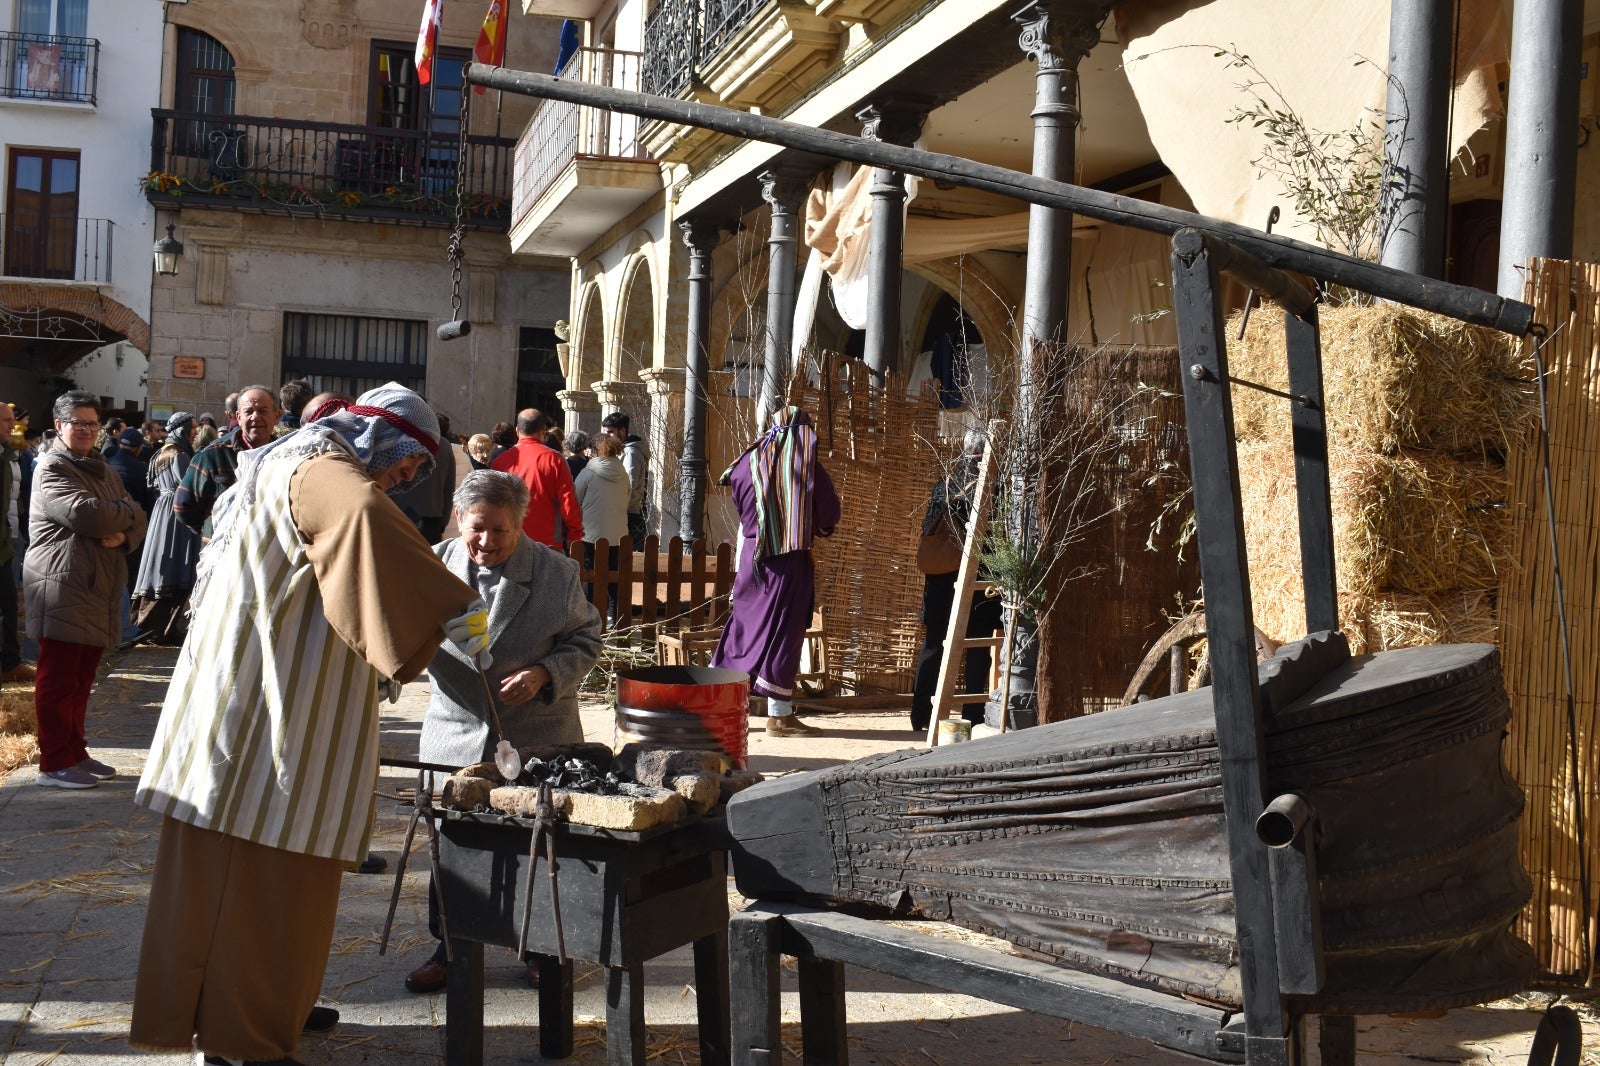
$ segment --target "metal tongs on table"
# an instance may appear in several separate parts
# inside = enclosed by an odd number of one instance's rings
[[[555,816],[552,783],[546,781],[539,784],[535,810],[535,826],[531,835],[522,918],[517,950],[519,958],[525,955],[531,923],[533,894],[540,849],[543,845],[548,868],[552,919],[558,958],[564,965],[566,958],[560,908],[557,875],[559,869],[554,832]]]
[[[395,878],[378,952],[380,956],[385,954],[419,819],[425,818],[429,840],[429,860],[432,877],[430,888],[434,895],[438,910],[440,935],[445,947],[447,961],[453,961],[440,872],[438,831],[432,808],[432,790],[427,781],[429,770],[420,767],[412,803],[413,808],[396,866]]]

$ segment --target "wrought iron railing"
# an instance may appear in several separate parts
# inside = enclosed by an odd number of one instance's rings
[[[756,12],[776,0],[659,0],[647,23],[645,39],[648,43],[643,66],[643,90],[648,93],[671,96],[680,94],[699,78],[700,69],[720,52],[751,20]]]
[[[516,144],[514,218],[520,218],[549,188],[576,157],[611,159],[643,159],[646,155],[636,139],[638,121],[635,117],[549,99],[543,102]],[[634,91],[639,89],[643,55],[637,52],[587,47],[578,49],[557,76]]]
[[[95,104],[97,88],[99,41],[91,38],[0,31],[0,97]]]
[[[701,54],[708,59],[718,54],[734,35],[748,23],[756,10],[766,5],[771,0],[703,0],[704,36],[705,44]]]
[[[392,217],[444,225],[453,219],[456,201],[458,134],[284,119],[157,110],[152,111],[154,122],[150,171],[143,181],[148,198],[157,203],[202,198],[214,203],[238,202],[242,207],[358,217]],[[514,141],[506,138],[468,137],[466,163],[467,221],[477,227],[504,228],[509,220]]]
[[[0,214],[0,277],[54,279],[87,283],[109,283],[111,277],[114,224],[112,220],[95,218],[72,218],[52,219],[35,212],[13,212],[10,217]]]

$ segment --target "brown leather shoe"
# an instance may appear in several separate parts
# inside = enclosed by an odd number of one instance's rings
[[[447,963],[434,961],[430,960],[407,975],[404,983],[407,990],[419,994],[432,994],[440,991],[445,987],[448,969]]]
[[[778,717],[767,717],[766,722],[766,731],[768,735],[786,737],[811,736],[820,735],[821,731],[804,723],[797,715],[792,714]]]
[[[36,678],[36,668],[34,664],[26,662],[22,662],[0,675],[0,681],[13,682],[33,682]]]

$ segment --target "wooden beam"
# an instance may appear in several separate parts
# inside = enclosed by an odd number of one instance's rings
[[[464,76],[467,82],[528,96],[559,100],[773,143],[794,149],[1008,195],[1029,203],[1062,208],[1096,219],[1169,235],[1190,227],[1222,239],[1270,267],[1287,270],[1519,336],[1529,332],[1533,322],[1532,306],[1472,288],[1405,273],[1298,241],[1162,205],[1022,173],[953,156],[894,145],[712,105],[655,96],[541,74],[468,63]]]

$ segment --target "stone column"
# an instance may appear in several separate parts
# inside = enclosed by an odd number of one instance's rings
[[[1443,277],[1448,205],[1448,125],[1454,0],[1395,0],[1391,3],[1385,131],[1385,181],[1383,186],[1381,264],[1414,273],[1436,278]]]
[[[659,534],[663,544],[680,531],[681,497],[676,458],[682,454],[682,433],[687,372],[683,367],[665,367],[641,371],[649,412],[649,431],[641,433],[648,445],[648,481],[646,491],[646,524],[649,529]]]
[[[679,468],[680,490],[680,534],[687,542],[703,537],[705,532],[704,511],[706,467],[705,440],[709,362],[707,347],[710,337],[712,252],[720,236],[720,225],[709,220],[691,219],[679,223],[689,252],[686,364],[687,372],[684,408],[684,436]]]
[[[865,332],[864,357],[873,386],[883,388],[887,371],[897,368],[900,354],[901,288],[904,237],[905,173],[880,167],[874,169],[869,193],[872,199],[872,220],[869,235],[868,268],[870,295]],[[870,103],[854,116],[863,124],[862,137],[907,146],[916,141],[929,110],[927,102],[912,97],[894,96]]]
[[[1497,291],[1502,296],[1521,300],[1524,286],[1523,271],[1533,257],[1571,258],[1578,136],[1578,103],[1583,7],[1582,0],[1518,0],[1513,11],[1512,46],[1506,125],[1505,172]]]
[[[600,402],[596,393],[584,390],[567,389],[559,391],[555,394],[565,413],[564,431],[569,434],[579,431],[592,435],[600,430]]]
[[[1036,62],[1032,174],[1054,180],[1073,181],[1075,165],[1075,132],[1081,117],[1078,101],[1078,65],[1099,40],[1098,15],[1084,22],[1080,4],[1069,7],[1049,0],[1034,0],[1011,16],[1020,27],[1019,48]],[[1072,212],[1034,205],[1029,208],[1029,234],[1021,336],[1022,382],[1025,390],[1032,378],[1027,369],[1035,341],[1061,339],[1066,325],[1071,268]],[[1019,409],[1026,410],[1028,397],[1018,396]],[[1079,12],[1078,19],[1068,19],[1068,10]]]
[[[767,285],[766,337],[763,371],[757,415],[757,427],[766,425],[767,416],[781,405],[792,359],[793,324],[796,305],[796,216],[809,190],[806,176],[789,171],[765,171],[759,175],[763,198],[770,206],[769,266]]]
[[[630,417],[630,431],[644,437],[644,429],[640,420],[648,420],[647,391],[642,382],[620,379],[592,382],[593,395],[597,398],[601,418],[621,410]]]

